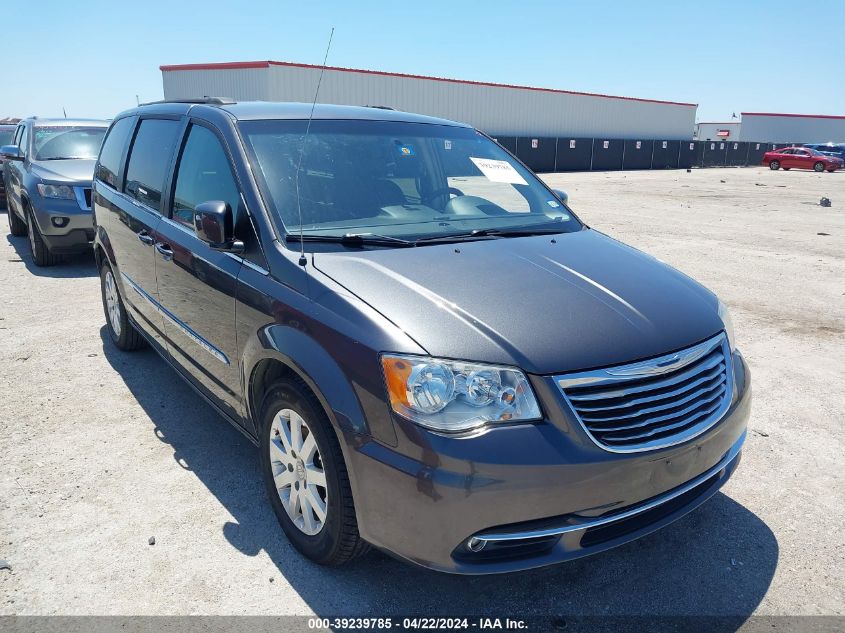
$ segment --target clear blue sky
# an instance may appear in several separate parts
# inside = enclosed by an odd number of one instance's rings
[[[359,0],[254,1],[202,2],[147,0],[141,2],[45,0],[37,3],[37,14],[28,14],[25,2],[5,15],[0,116],[61,115],[63,105],[69,116],[109,117],[134,104],[137,93],[142,101],[162,98],[161,64],[275,59],[320,64],[331,26],[337,27],[328,64],[362,68],[700,103],[698,120],[728,120],[733,111],[766,111],[845,115],[845,2],[755,1],[627,1],[579,2],[555,1],[519,2],[439,0],[374,2]]]

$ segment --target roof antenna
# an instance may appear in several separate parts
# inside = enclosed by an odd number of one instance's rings
[[[312,106],[307,123],[306,130],[301,142],[298,164],[296,173],[295,182],[299,220],[300,224],[299,228],[300,240],[300,252],[299,265],[303,267],[307,265],[307,261],[304,250],[303,224],[299,186],[300,171],[306,142],[309,134],[315,108],[324,71],[333,37],[334,27],[332,27],[329,39],[319,77]]]
[[[64,118],[67,119],[67,114],[65,109],[63,106],[63,110]]]

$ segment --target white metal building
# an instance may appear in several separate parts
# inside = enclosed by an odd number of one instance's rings
[[[705,141],[723,141],[727,140],[734,141],[738,141],[740,136],[740,131],[741,125],[739,121],[731,122],[700,122],[695,125],[695,139]]]
[[[845,142],[845,116],[791,114],[775,113],[755,113],[743,112],[740,140],[745,141],[764,141],[778,143],[812,143]]]
[[[576,92],[561,90],[458,80],[326,66],[319,97],[321,103],[388,106],[397,109],[466,122],[493,135],[507,136],[594,137],[633,139],[687,140],[692,138],[697,108],[696,104]],[[258,61],[161,66],[165,99],[217,96],[249,100],[312,102],[322,66],[286,62]]]

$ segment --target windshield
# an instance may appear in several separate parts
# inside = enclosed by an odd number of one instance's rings
[[[14,129],[7,130],[0,130],[0,146],[8,145],[12,143]]]
[[[537,178],[488,138],[471,128],[401,122],[314,120],[305,143],[297,184],[297,169],[307,121],[242,121],[241,127],[259,170],[259,182],[288,233],[299,233],[301,212],[303,236],[362,234],[412,239],[463,234],[474,231],[509,230],[525,227],[566,232],[579,230],[582,226]]]
[[[39,126],[34,128],[34,140],[35,160],[84,159],[96,159],[107,128],[103,127],[61,126]]]

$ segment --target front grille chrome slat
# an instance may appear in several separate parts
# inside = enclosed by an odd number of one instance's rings
[[[630,434],[616,435],[614,430],[614,435],[607,437],[608,441],[619,442],[641,439],[650,437],[656,434],[671,431],[709,414],[716,410],[719,405],[718,401],[709,405],[704,411],[686,411],[689,416],[677,422],[656,427],[646,432]],[[667,422],[672,419],[667,420],[663,420],[660,422]]]
[[[601,401],[613,398],[624,397],[636,393],[670,387],[692,377],[698,376],[702,372],[718,367],[723,361],[722,356],[709,358],[703,363],[690,367],[686,370],[662,379],[649,381],[642,384],[630,384],[622,388],[620,383],[613,385],[613,389],[601,391],[592,390],[586,393],[574,393],[570,398],[573,402],[592,401]]]
[[[632,364],[559,376],[555,379],[565,399],[590,438],[602,448],[615,452],[634,452],[652,450],[685,442],[701,434],[719,421],[730,405],[733,387],[732,361],[726,337],[722,334],[679,352]]]
[[[725,367],[721,363],[706,374],[699,377],[677,388],[663,393],[657,398],[650,395],[628,399],[621,402],[602,406],[587,405],[579,404],[578,408],[585,416],[589,414],[624,409],[630,407],[648,403],[660,399],[669,399],[686,393],[692,389],[700,385],[714,380],[718,378],[723,374]]]
[[[623,421],[635,419],[645,415],[676,408],[689,402],[696,401],[696,406],[707,397],[712,398],[722,394],[723,388],[724,377],[720,375],[718,383],[695,391],[682,398],[666,402],[663,404],[652,407],[639,409],[635,411],[615,416],[596,418],[598,417],[588,416],[582,413],[581,417],[587,426],[591,428],[596,425],[599,425],[611,422]],[[626,428],[635,428],[641,425],[637,424]],[[718,388],[719,392],[708,396],[710,394]],[[652,421],[656,421],[660,418],[648,418]],[[674,413],[667,417],[673,417],[678,414]],[[616,426],[615,428],[618,429],[624,428]]]

